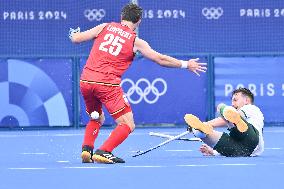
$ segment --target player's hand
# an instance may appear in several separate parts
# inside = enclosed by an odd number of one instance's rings
[[[206,144],[202,144],[199,150],[200,150],[201,153],[205,156],[214,156],[213,148],[212,148]]]
[[[198,73],[203,72],[205,73],[207,70],[207,63],[200,63],[198,62],[199,58],[195,58],[197,59],[190,59],[188,62],[188,69],[193,72],[197,75],[200,76],[200,74]]]
[[[80,32],[80,27],[75,28],[77,29],[70,28],[69,31],[69,38],[72,42],[73,35],[76,33]]]
[[[217,112],[221,115],[223,115],[223,111],[224,109],[227,105],[223,103],[221,103],[217,105]]]

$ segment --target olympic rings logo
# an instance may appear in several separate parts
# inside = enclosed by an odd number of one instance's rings
[[[84,12],[84,16],[90,21],[97,20],[95,21],[100,21],[104,16],[105,18],[106,13],[104,9],[98,9],[100,10],[94,9],[86,9]]]
[[[130,103],[134,104],[138,104],[139,103],[143,100],[147,103],[149,104],[153,104],[157,102],[160,96],[164,95],[167,91],[167,84],[165,80],[161,78],[157,78],[152,81],[152,83],[148,80],[145,78],[140,78],[136,83],[131,80],[132,79],[127,78],[123,79],[121,83],[121,87],[124,85],[130,85],[126,93],[126,95]],[[161,90],[158,89],[158,85],[161,85]],[[146,84],[146,87],[142,87],[145,86]]]
[[[221,7],[216,7],[218,8],[212,7],[208,8],[206,7],[202,9],[202,13],[204,17],[205,15],[206,19],[218,19],[222,16],[224,11],[223,10]]]

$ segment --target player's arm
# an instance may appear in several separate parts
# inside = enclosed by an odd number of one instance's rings
[[[70,38],[73,43],[78,43],[94,39],[95,38],[96,38],[106,25],[108,23],[104,23],[102,24],[101,24],[97,26],[83,32],[74,32],[73,34],[69,35]]]
[[[206,144],[202,144],[200,148],[200,152],[205,156],[219,156],[222,155],[215,150]]]
[[[170,56],[162,54],[152,49],[149,44],[145,41],[137,37],[134,44],[134,51],[138,51],[145,57],[157,63],[162,66],[167,67],[184,68],[188,69],[193,72],[199,76],[199,73],[197,72],[206,72],[207,68],[207,66],[206,68],[207,63],[202,63],[196,62],[199,60],[197,59],[191,59],[187,61],[181,60],[179,60]]]

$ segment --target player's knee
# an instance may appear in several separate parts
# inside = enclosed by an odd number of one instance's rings
[[[122,124],[126,125],[130,128],[131,132],[133,132],[135,128],[135,125],[133,121],[130,121],[126,119],[122,120],[121,119],[116,121],[117,123],[118,124]]]
[[[130,126],[129,127],[131,131],[132,132],[133,132],[135,128],[135,124],[134,123],[130,123],[126,125]]]
[[[117,124],[124,124],[128,125],[128,126],[130,129],[132,133],[135,128],[135,125],[133,117],[133,113],[132,113],[131,109],[126,109],[128,108],[124,109],[124,111],[122,111],[116,114],[112,115],[114,119],[115,119]]]

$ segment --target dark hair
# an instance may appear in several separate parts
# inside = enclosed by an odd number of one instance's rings
[[[130,3],[123,7],[123,8],[121,12],[121,16],[122,20],[130,21],[135,24],[136,23],[141,19],[142,15],[142,8],[138,6],[139,5],[132,3]]]
[[[252,103],[254,102],[254,95],[249,89],[245,88],[239,88],[237,89],[232,92],[232,96],[237,93],[243,93],[241,94],[250,98]]]

